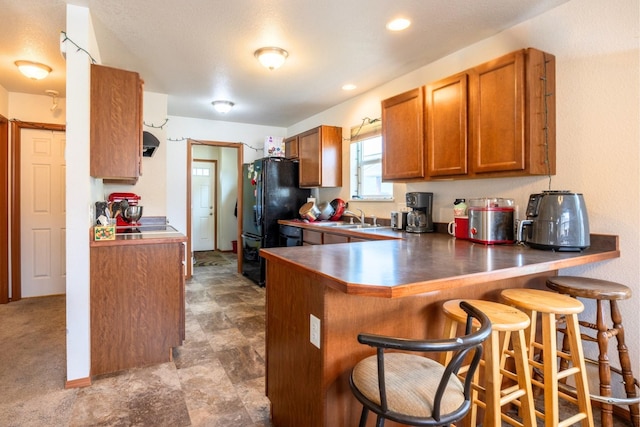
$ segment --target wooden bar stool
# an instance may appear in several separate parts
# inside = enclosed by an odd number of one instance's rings
[[[636,388],[637,382],[633,376],[628,350],[625,343],[621,314],[616,301],[631,298],[631,290],[627,286],[617,283],[598,279],[569,276],[559,276],[549,278],[546,283],[548,287],[562,294],[566,294],[570,296],[596,300],[596,324],[585,321],[578,322],[581,326],[597,331],[596,336],[582,334],[583,341],[594,342],[598,343],[599,353],[598,361],[586,360],[599,365],[599,396],[591,396],[597,401],[601,401],[601,426],[606,427],[611,427],[613,423],[613,406],[611,402],[621,401],[624,399],[605,399],[612,396],[611,381],[611,370],[621,375],[623,380],[628,402],[636,402],[629,404],[631,420],[635,427],[640,426],[639,398]],[[608,355],[608,344],[611,337],[616,337],[620,369],[611,368]],[[612,327],[608,328],[605,312],[605,303],[608,299],[610,303],[610,315]],[[561,369],[565,368],[567,364],[561,364]],[[568,346],[563,342],[563,350]]]
[[[472,398],[473,405],[468,416],[469,424],[474,427],[477,423],[477,407],[485,408],[483,426],[501,427],[503,420],[511,425],[529,427],[536,426],[536,422],[530,372],[527,361],[527,344],[525,338],[525,331],[530,325],[529,317],[518,309],[499,303],[480,300],[464,300],[487,315],[491,322],[492,332],[485,344],[485,350],[480,364],[484,378],[482,382],[478,381],[478,373],[474,376]],[[460,307],[461,300],[451,300],[444,303],[443,310],[446,317],[445,328],[445,336],[450,338],[456,336],[458,325],[465,325],[467,314]],[[520,408],[521,422],[501,410],[508,403],[513,403]],[[506,369],[507,361],[511,357],[515,365],[515,372]],[[511,385],[503,386],[503,378],[508,378]],[[446,353],[445,362],[450,357],[450,353]]]
[[[536,416],[544,420],[544,426],[565,427],[580,421],[582,427],[593,427],[593,419],[583,352],[577,315],[584,310],[583,304],[575,298],[553,292],[533,289],[506,289],[501,292],[502,298],[509,304],[516,306],[529,314],[531,324],[526,334],[528,343],[528,360],[531,370],[536,369],[542,372],[542,382],[532,376],[531,384],[544,390],[544,412],[536,411]],[[558,350],[557,343],[556,316],[564,316],[566,323],[568,353]],[[578,412],[566,419],[560,421],[559,406],[559,398],[577,405]],[[575,396],[560,390],[557,383],[572,375],[575,382]],[[559,372],[558,367],[558,358],[570,361],[571,367]],[[536,341],[537,321],[539,314],[541,318],[541,341]]]

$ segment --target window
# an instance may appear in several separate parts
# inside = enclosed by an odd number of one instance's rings
[[[382,183],[382,146],[381,125],[380,120],[376,120],[364,119],[362,125],[352,128],[351,133],[350,158],[350,169],[351,199],[368,200],[393,200],[393,183]]]
[[[208,168],[198,168],[194,167],[192,173],[193,176],[209,176],[210,174],[210,169]]]

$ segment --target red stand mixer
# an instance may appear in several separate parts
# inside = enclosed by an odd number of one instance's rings
[[[116,218],[116,227],[124,227],[137,226],[142,215],[142,206],[139,205],[140,197],[134,193],[117,192],[119,193],[111,193],[108,198],[109,206],[112,216]]]

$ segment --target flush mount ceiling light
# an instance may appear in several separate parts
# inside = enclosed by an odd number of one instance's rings
[[[393,20],[386,24],[386,28],[391,31],[401,31],[409,27],[411,23],[408,19],[402,18],[398,18]]]
[[[285,61],[288,56],[288,52],[286,50],[276,47],[264,47],[255,51],[254,55],[259,61],[262,65],[271,70],[276,69],[283,65]]]
[[[15,64],[18,68],[21,73],[27,77],[31,79],[38,80],[45,78],[52,70],[49,66],[39,63],[31,61],[20,60],[15,62]]]
[[[224,100],[217,100],[212,102],[212,104],[217,112],[222,113],[220,114],[225,114],[231,110],[234,105],[234,103],[230,101]]]

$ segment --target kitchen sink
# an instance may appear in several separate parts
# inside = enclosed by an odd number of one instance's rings
[[[336,228],[347,229],[381,229],[390,228],[390,226],[381,226],[377,225],[375,226],[371,224],[342,224],[344,225],[340,225],[336,226]]]
[[[340,221],[315,221],[317,222],[313,222],[309,223],[310,225],[326,227],[338,227],[346,225],[350,225]]]

